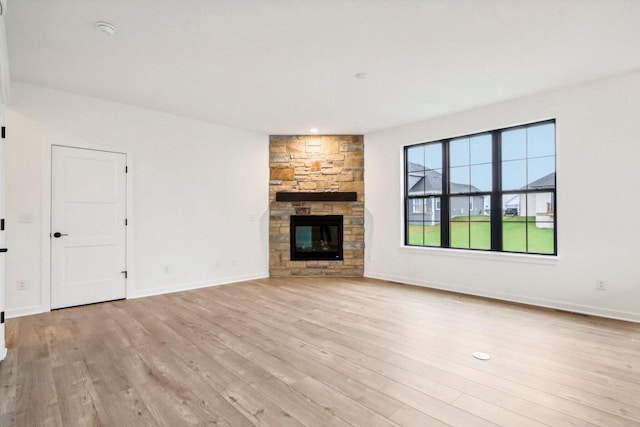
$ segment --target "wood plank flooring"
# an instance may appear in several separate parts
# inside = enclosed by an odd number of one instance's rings
[[[0,365],[0,426],[368,426],[627,426],[640,425],[640,325],[537,308],[368,279],[278,279],[272,278],[152,297],[66,309],[7,321],[9,355]],[[493,356],[489,361],[477,361],[470,354],[481,350]]]

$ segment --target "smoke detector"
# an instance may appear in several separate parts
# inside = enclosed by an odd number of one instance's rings
[[[116,27],[113,25],[107,22],[102,21],[98,21],[95,25],[97,29],[108,35],[113,35],[116,31]]]

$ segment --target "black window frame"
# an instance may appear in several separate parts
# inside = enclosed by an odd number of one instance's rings
[[[403,207],[404,229],[404,245],[410,247],[424,247],[486,252],[495,252],[531,255],[558,256],[557,199],[557,129],[556,118],[524,124],[431,141],[404,146],[404,199]],[[547,124],[554,124],[554,188],[532,189],[528,188],[522,189],[502,190],[502,132],[526,128]],[[527,235],[527,252],[503,250],[503,216],[502,208],[503,196],[511,194],[524,194],[528,200],[528,195],[537,193],[551,193],[553,202],[553,253],[545,253],[528,251],[528,222],[524,222]],[[450,193],[450,143],[455,140],[474,137],[486,134],[491,135],[492,147],[492,187],[490,191],[471,191],[463,193]],[[451,247],[450,242],[450,226],[451,218],[450,201],[452,197],[466,196],[470,197],[491,195],[490,204],[490,214],[491,240],[490,249],[464,248]],[[431,195],[409,195],[409,150],[416,147],[431,145],[432,144],[442,144],[442,193]],[[426,199],[430,197],[438,197],[440,201],[440,246],[409,243],[410,212],[408,207],[412,199]]]

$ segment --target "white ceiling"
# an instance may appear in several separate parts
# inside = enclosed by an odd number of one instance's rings
[[[366,133],[634,69],[640,69],[640,0],[164,0],[10,0],[6,19],[12,79],[269,134],[307,134],[310,127],[318,127],[321,133]],[[93,28],[97,20],[112,22],[119,30],[111,38]],[[353,77],[360,71],[368,74],[364,81]]]

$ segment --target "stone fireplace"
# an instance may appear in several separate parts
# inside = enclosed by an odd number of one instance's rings
[[[269,240],[270,272],[271,277],[306,276],[329,276],[358,277],[364,275],[364,144],[362,135],[326,135],[322,136],[270,136],[270,236]],[[338,227],[334,228],[322,219],[334,220],[341,216],[341,236],[342,256],[335,257],[339,252],[333,250],[337,242]],[[296,222],[300,224],[298,251],[292,238]],[[319,220],[317,228],[313,228],[313,217]]]

